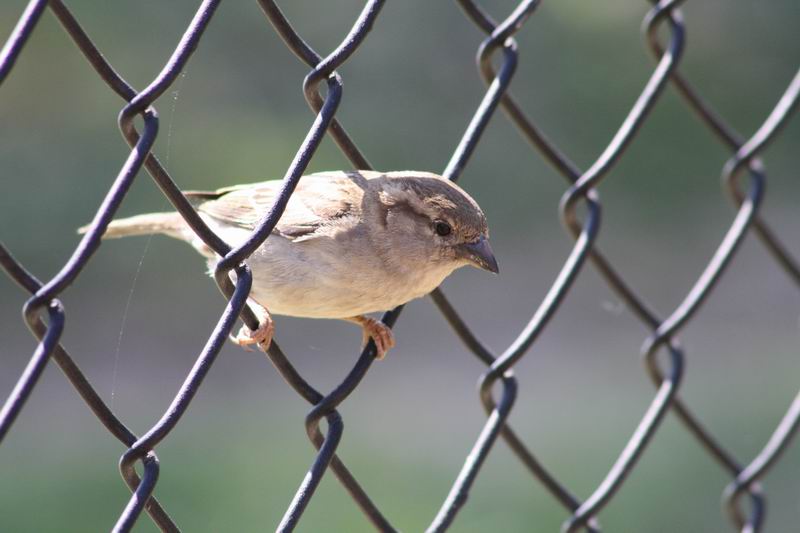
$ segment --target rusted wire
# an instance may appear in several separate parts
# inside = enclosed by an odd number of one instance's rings
[[[500,355],[495,354],[478,339],[439,288],[431,298],[469,350],[487,367],[480,380],[479,397],[488,417],[428,531],[439,532],[449,528],[468,499],[469,491],[500,436],[522,464],[569,513],[562,530],[600,531],[596,516],[614,497],[656,434],[665,414],[672,410],[706,451],[732,476],[723,498],[733,526],[742,531],[760,531],[765,517],[765,497],[758,480],[776,463],[800,427],[800,393],[795,399],[760,453],[743,467],[701,423],[678,394],[686,356],[676,336],[710,297],[746,234],[752,230],[792,281],[800,285],[800,267],[759,213],[766,177],[759,156],[797,107],[800,90],[799,71],[761,127],[747,140],[732,130],[678,71],[686,37],[678,0],[656,1],[644,20],[644,36],[658,63],[606,148],[585,171],[580,170],[525,114],[509,90],[517,67],[518,46],[514,38],[537,9],[538,0],[522,0],[499,24],[473,0],[457,0],[468,19],[487,35],[478,47],[477,66],[487,88],[442,174],[454,181],[464,172],[489,122],[499,107],[539,154],[569,182],[560,204],[562,221],[574,243],[552,285],[525,327]],[[356,169],[373,168],[335,115],[344,93],[339,69],[365,42],[386,1],[369,0],[339,45],[324,57],[303,39],[273,0],[258,0],[259,7],[291,52],[311,69],[303,81],[303,93],[314,116],[307,134],[285,174],[277,200],[244,243],[233,249],[206,225],[152,152],[160,121],[153,102],[173,85],[187,64],[220,5],[220,0],[203,0],[158,75],[140,92],[132,87],[113,68],[61,0],[31,0],[0,53],[0,84],[5,80],[48,7],[99,76],[125,103],[119,115],[119,128],[130,149],[84,237],[56,275],[42,283],[0,245],[0,264],[11,279],[32,295],[23,306],[25,321],[39,343],[0,412],[0,442],[24,408],[49,360],[53,359],[101,423],[127,447],[118,466],[132,493],[112,529],[119,532],[130,531],[144,510],[162,531],[179,531],[153,494],[160,467],[154,448],[178,425],[239,317],[253,330],[259,325],[247,303],[252,277],[245,261],[271,233],[326,132]],[[58,295],[78,277],[100,245],[100,238],[143,167],[201,240],[220,256],[214,276],[226,300],[218,321],[169,407],[155,424],[139,438],[105,404],[61,343],[66,317]],[[605,477],[584,500],[574,495],[540,462],[507,422],[520,387],[512,372],[556,314],[588,261],[649,331],[641,351],[647,372],[657,389],[634,432]],[[722,170],[724,187],[738,209],[716,251],[681,303],[662,320],[607,260],[595,242],[601,228],[601,204],[596,188],[623,156],[668,85],[672,85],[698,117],[734,153]],[[318,452],[276,529],[291,532],[297,525],[328,467],[374,527],[382,532],[396,530],[335,453],[343,434],[343,419],[337,409],[365,377],[376,355],[374,343],[369,343],[342,382],[326,395],[320,392],[297,371],[276,341],[266,354],[285,381],[312,406],[305,420],[307,435]],[[393,327],[403,307],[387,312],[381,320]],[[656,357],[663,348],[669,366],[662,370]],[[748,173],[747,190],[740,190],[738,176]],[[751,499],[747,511],[739,503],[744,494]],[[137,131],[134,118],[141,117],[143,130]],[[665,45],[658,40],[661,34],[669,36]]]

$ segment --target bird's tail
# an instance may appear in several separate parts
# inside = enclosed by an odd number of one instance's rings
[[[156,234],[164,234],[181,240],[187,225],[181,216],[176,212],[168,213],[149,213],[111,221],[103,235],[104,239],[118,238],[128,236]],[[87,233],[89,225],[78,228],[78,233]]]

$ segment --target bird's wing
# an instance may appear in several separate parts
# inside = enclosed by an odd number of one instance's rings
[[[293,241],[306,240],[324,233],[325,228],[342,224],[346,219],[360,216],[363,186],[348,173],[333,172],[308,175],[302,177],[290,199],[284,212],[273,231]],[[197,207],[201,212],[219,221],[251,229],[262,219],[273,204],[283,182],[277,180],[220,189],[214,193],[188,192],[187,197],[194,200],[206,200]]]

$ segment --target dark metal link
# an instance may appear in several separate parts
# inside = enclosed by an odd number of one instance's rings
[[[509,93],[505,93],[502,100],[502,108],[524,136],[528,140],[543,154],[548,162],[571,182],[577,181],[582,174],[574,164],[565,157],[525,115]],[[637,296],[614,270],[598,249],[594,247],[591,253],[592,262],[611,287],[633,312],[637,316],[650,327],[655,328],[659,325],[660,321],[645,303]],[[705,446],[714,452],[717,458],[728,465],[737,465],[728,455],[703,429],[688,413],[676,396],[672,406]],[[470,18],[488,34],[495,28],[495,22],[477,6],[470,2],[459,2]],[[479,65],[485,82],[491,83],[495,75],[490,61],[486,57]],[[659,13],[655,12],[646,18],[648,37],[654,36]],[[655,364],[654,359],[648,358],[648,369],[657,384],[664,383],[664,377],[659,373],[652,372]],[[751,496],[753,500],[754,509],[758,509],[761,500],[757,490],[751,490]],[[788,253],[778,259],[791,270],[793,263],[787,258]],[[557,493],[550,481],[537,476],[552,492]],[[579,236],[579,229],[572,225],[570,229],[574,235]],[[660,58],[664,55],[662,49],[658,47],[656,55]],[[786,249],[778,245],[771,247],[781,251]],[[671,351],[678,349],[673,340]],[[594,191],[588,190],[587,195],[592,197]],[[459,333],[463,337],[463,327]],[[674,73],[670,80],[676,79]],[[469,346],[470,341],[465,339]]]
[[[9,38],[0,52],[0,84],[2,84],[14,65],[19,55],[38,22],[44,10],[47,6],[47,0],[31,0],[23,13],[19,19]]]
[[[751,228],[791,280],[800,285],[800,265],[758,212],[767,182],[760,154],[787,122],[800,97],[799,71],[761,127],[746,141],[709,106],[678,70],[686,35],[678,0],[656,0],[644,19],[643,34],[658,63],[607,147],[586,171],[581,170],[527,117],[509,90],[520,54],[514,37],[539,6],[538,0],[522,0],[499,24],[473,0],[457,0],[464,13],[486,36],[477,49],[476,64],[487,88],[442,174],[455,182],[461,177],[499,106],[520,133],[569,184],[560,204],[561,219],[574,244],[548,291],[525,327],[499,356],[482,343],[439,288],[432,292],[432,299],[462,342],[487,368],[480,378],[478,394],[487,418],[449,492],[427,530],[438,533],[449,529],[466,502],[473,483],[500,436],[520,461],[569,513],[563,531],[600,531],[597,515],[614,497],[657,432],[666,413],[672,410],[706,451],[732,476],[724,492],[725,509],[737,530],[760,531],[765,517],[765,496],[759,482],[787,448],[800,427],[800,392],[761,451],[744,467],[703,427],[678,394],[686,357],[677,336],[711,294]],[[116,72],[61,0],[33,0],[28,3],[0,53],[0,85],[8,77],[47,6],[98,75],[125,103],[118,116],[119,129],[131,149],[113,180],[84,237],[55,276],[41,283],[0,244],[0,264],[7,275],[31,295],[23,307],[24,320],[39,343],[0,411],[0,442],[18,418],[51,357],[104,427],[126,447],[118,467],[132,494],[111,530],[131,532],[144,510],[162,531],[179,531],[154,496],[160,465],[154,449],[180,422],[238,319],[254,330],[259,323],[247,302],[253,277],[245,261],[269,236],[327,132],[356,170],[374,168],[335,116],[344,93],[339,68],[362,47],[386,0],[368,0],[341,43],[324,57],[303,39],[273,0],[258,0],[258,5],[289,50],[310,68],[301,86],[314,118],[287,171],[278,197],[246,241],[234,249],[208,227],[152,152],[160,123],[154,102],[174,84],[191,58],[220,5],[220,0],[203,0],[160,72],[139,92]],[[218,321],[168,408],[144,435],[137,437],[113,414],[60,342],[67,318],[58,296],[78,277],[101,244],[99,240],[143,167],[198,237],[220,256],[213,275],[226,301]],[[602,481],[584,501],[576,497],[544,467],[507,422],[520,386],[512,369],[528,353],[569,294],[587,259],[649,332],[641,351],[647,373],[657,390],[629,440]],[[601,227],[601,207],[597,187],[625,153],[670,83],[695,113],[733,154],[723,168],[722,182],[737,211],[717,249],[680,304],[662,320],[613,267],[595,243]],[[298,525],[328,467],[378,531],[396,531],[337,455],[345,425],[338,409],[365,377],[376,356],[375,344],[370,340],[342,381],[328,394],[321,393],[300,374],[274,340],[266,355],[282,377],[311,406],[304,427],[317,453],[276,530],[291,531]],[[381,320],[392,328],[403,310],[402,306],[384,314]],[[658,352],[666,351],[666,369],[659,365]],[[746,191],[740,188],[739,175],[749,176]],[[663,26],[668,40],[664,46],[658,40]],[[747,512],[740,501],[745,494],[751,501]],[[136,116],[142,119],[142,132],[135,129]]]

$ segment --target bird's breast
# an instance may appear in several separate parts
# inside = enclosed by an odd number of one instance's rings
[[[453,270],[417,262],[410,268],[393,268],[389,270],[380,258],[369,252],[370,247],[323,238],[300,242],[295,242],[273,235],[248,259],[253,275],[251,297],[271,312],[280,315],[319,318],[343,318],[390,309],[429,293]]]

